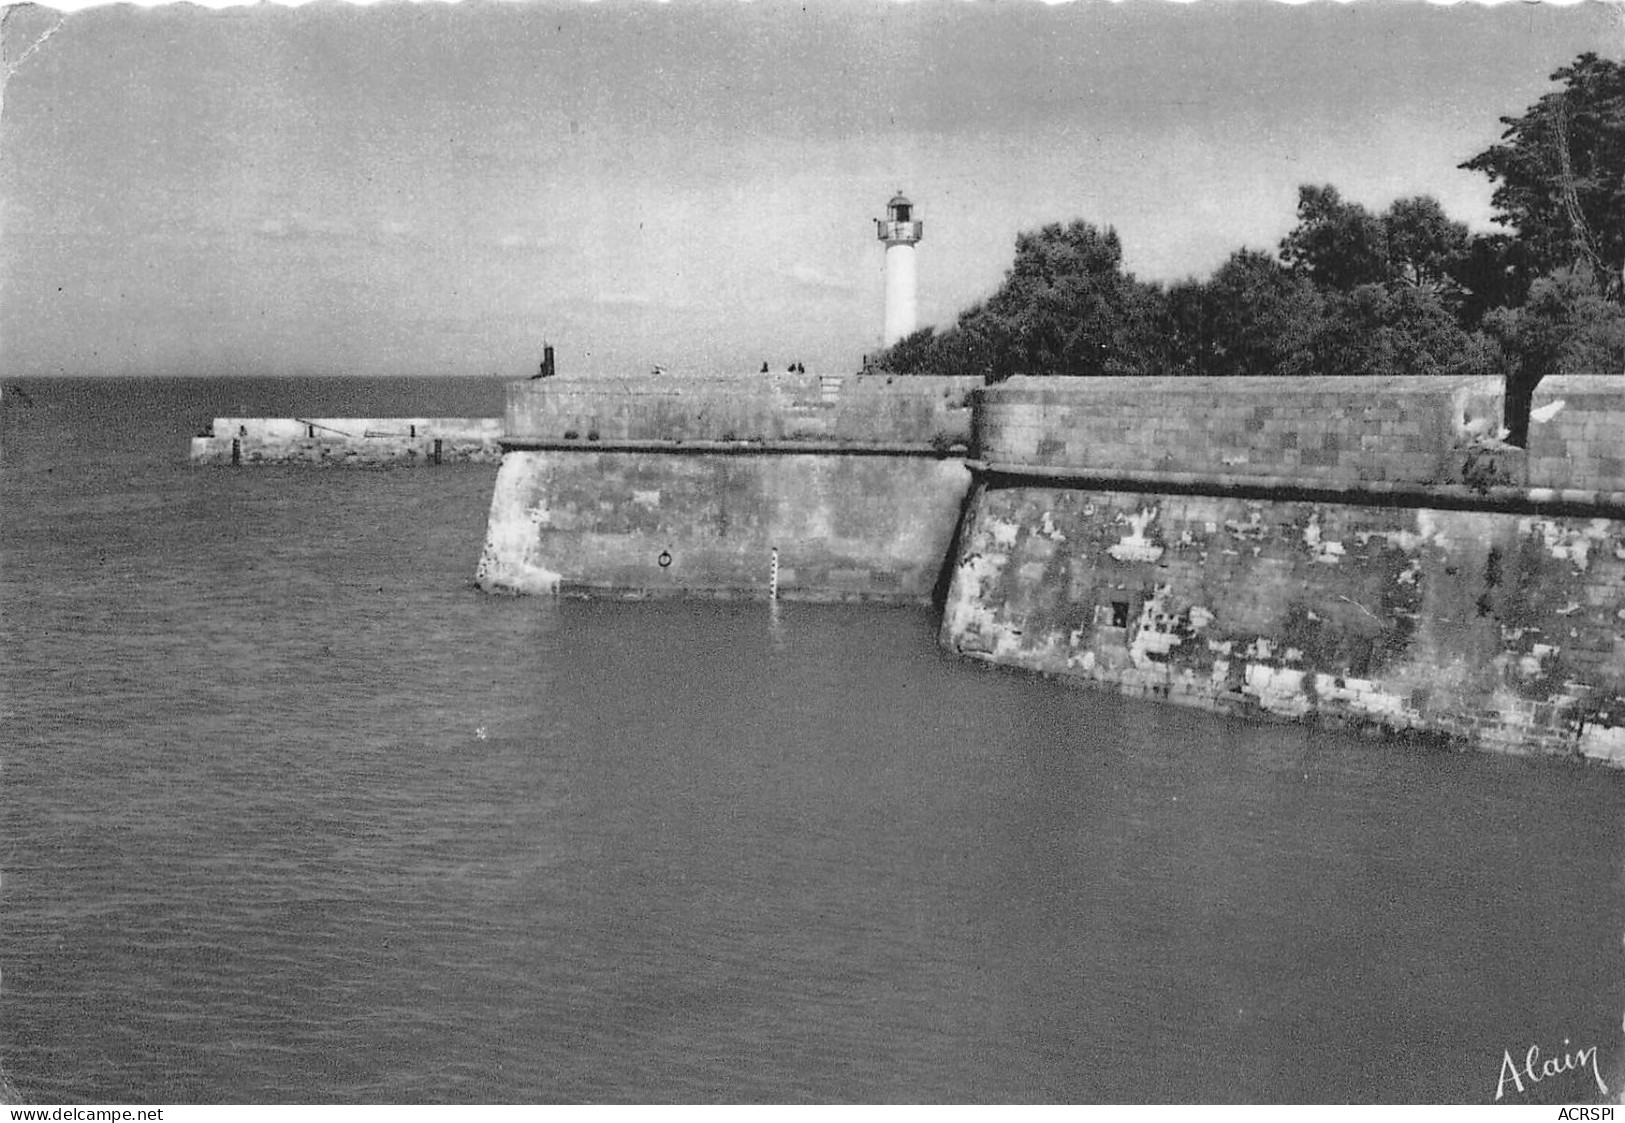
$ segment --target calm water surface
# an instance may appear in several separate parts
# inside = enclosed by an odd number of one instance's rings
[[[1614,1095],[1625,1081],[1622,775],[1596,768],[1434,752],[1172,710],[978,668],[939,653],[930,611],[792,605],[561,602],[485,597],[471,588],[495,467],[190,469],[185,438],[215,414],[498,414],[498,383],[421,380],[31,381],[0,406],[0,622],[4,790],[0,805],[0,1060],[35,1102],[738,1101],[1490,1101],[1507,1051],[1558,1056],[1592,1046]],[[1589,1070],[1506,1093],[1516,1102],[1598,1099]]]

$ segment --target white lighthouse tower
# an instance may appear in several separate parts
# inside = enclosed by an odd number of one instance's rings
[[[876,219],[877,237],[886,245],[885,264],[886,291],[883,344],[888,347],[915,330],[917,309],[916,290],[915,245],[922,237],[924,224],[913,219],[913,204],[899,191],[888,203],[886,220]]]

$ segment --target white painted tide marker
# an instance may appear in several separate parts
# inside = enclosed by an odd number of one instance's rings
[[[914,246],[923,237],[923,224],[913,219],[913,204],[899,191],[888,203],[886,220],[876,219],[877,236],[886,246],[885,263],[886,295],[883,345],[888,347],[915,331],[917,314],[917,293]]]

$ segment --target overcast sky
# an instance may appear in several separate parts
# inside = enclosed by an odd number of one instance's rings
[[[1239,246],[1272,250],[1292,224],[1298,184],[1327,182],[1374,209],[1404,195],[1434,194],[1454,217],[1488,228],[1490,183],[1456,168],[1550,87],[1549,74],[1585,49],[1620,58],[1625,42],[1618,6],[1213,3],[1075,3],[852,0],[603,2],[196,9],[12,9],[4,25],[5,86],[0,135],[0,360],[6,374],[529,374],[548,338],[568,372],[755,369],[764,361],[843,373],[880,344],[884,252],[871,221],[899,187],[914,199],[926,230],[918,251],[920,322],[942,324],[1000,284],[1018,231],[1077,217],[1118,229],[1132,273],[1161,282],[1206,275]]]

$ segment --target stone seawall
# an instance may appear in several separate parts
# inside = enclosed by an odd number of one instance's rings
[[[507,454],[499,471],[477,583],[489,592],[582,593],[620,597],[680,596],[929,602],[943,574],[970,477],[961,460],[924,455],[863,455],[845,451],[672,446],[607,451],[591,449],[516,450]]]
[[[1285,388],[1270,380],[1020,380],[983,392],[978,423],[983,445],[942,622],[943,644],[970,657],[1222,711],[1353,724],[1445,736],[1493,750],[1583,755],[1625,766],[1625,401],[1617,379],[1550,379],[1537,396],[1528,450],[1506,448],[1494,439],[1501,412],[1497,385],[1447,380],[1317,380]]]
[[[331,465],[433,464],[459,462],[495,462],[501,458],[502,418],[251,418],[225,417],[214,419],[210,435],[193,437],[190,458],[195,464],[260,464],[295,463]]]
[[[498,477],[477,582],[492,592],[944,602],[941,642],[968,657],[1221,711],[1404,731],[1502,751],[1579,755],[1625,766],[1625,401],[1616,378],[1552,378],[1536,394],[1526,449],[1504,443],[1499,383],[1448,379],[1019,379],[968,395],[967,380],[761,376],[727,379],[549,379],[511,387]]]
[[[856,375],[847,378],[764,374],[739,377],[549,378],[510,385],[504,449],[476,581],[486,591],[634,596],[699,596],[928,603],[939,595],[970,476],[962,461],[971,433],[971,394],[979,380]]]

